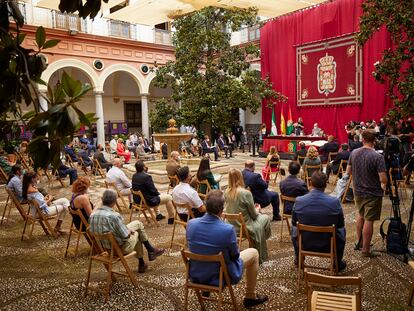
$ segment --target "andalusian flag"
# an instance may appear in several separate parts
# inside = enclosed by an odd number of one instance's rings
[[[289,109],[287,125],[287,135],[289,135],[293,133],[294,131],[293,121],[291,109],[290,105],[289,104]]]
[[[283,113],[283,107],[282,105],[281,112],[281,122],[280,127],[281,133],[282,135],[286,135],[286,124],[285,119]]]
[[[275,115],[274,106],[272,109],[272,116],[271,127],[271,131],[270,135],[272,136],[276,136],[277,134],[276,120]]]

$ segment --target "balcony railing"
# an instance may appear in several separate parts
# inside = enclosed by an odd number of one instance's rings
[[[164,30],[155,28],[154,31],[154,43],[158,44],[167,45],[172,45],[172,35],[171,31]]]
[[[52,16],[53,20],[53,27],[57,29],[63,29],[71,31],[86,32],[87,30],[87,25],[86,20],[85,20],[74,14],[65,14],[58,11],[51,11],[53,12]]]
[[[247,27],[241,30],[241,41],[242,43],[255,41],[260,39],[260,29],[259,25],[254,25],[256,26],[248,27]]]
[[[108,22],[109,32],[109,36],[136,40],[136,26],[129,23],[118,21],[113,20],[109,20]]]

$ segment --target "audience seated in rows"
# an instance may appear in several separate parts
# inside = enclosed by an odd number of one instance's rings
[[[197,173],[197,179],[198,181],[202,181],[207,180],[210,185],[211,189],[220,189],[219,181],[216,181],[214,176],[210,168],[210,159],[207,157],[203,157],[200,162],[199,167]],[[199,190],[200,193],[206,194],[207,190],[207,186],[202,184],[201,183]]]
[[[324,193],[327,183],[327,177],[324,173],[317,171],[311,177],[311,191],[305,195],[297,197],[292,213],[292,241],[295,253],[295,264],[298,264],[298,244],[297,223],[313,226],[330,226],[335,225],[336,233],[336,239],[338,270],[341,271],[345,269],[346,263],[343,259],[344,250],[346,239],[346,235],[343,210],[340,201],[336,198]],[[325,234],[305,232],[303,238],[303,249],[308,251],[323,252],[330,252],[330,238]]]
[[[97,160],[102,169],[106,169],[107,173],[109,171],[112,166],[112,164],[108,161],[105,158],[103,148],[101,144],[98,144],[97,149],[93,156],[94,159]]]
[[[229,183],[225,193],[225,213],[236,214],[242,213],[247,229],[252,240],[254,248],[259,252],[259,262],[262,263],[268,259],[268,253],[266,241],[271,235],[271,230],[270,226],[271,220],[269,216],[260,213],[260,205],[254,202],[253,196],[251,192],[245,188],[243,177],[240,171],[236,169],[230,169],[228,181]],[[236,232],[239,232],[241,224],[238,222],[231,222],[236,228]]]
[[[221,218],[223,212],[224,202],[224,198],[222,192],[218,190],[213,190],[207,195],[206,202],[207,213],[203,217],[193,219],[188,222],[186,234],[189,250],[195,254],[208,255],[214,255],[222,252],[225,260],[230,279],[232,284],[236,284],[240,282],[243,272],[243,267],[246,271],[246,286],[244,302],[244,306],[249,308],[267,301],[268,296],[256,294],[256,285],[259,266],[259,255],[257,250],[253,248],[244,249],[241,253],[238,248],[237,240],[233,226],[222,221]],[[189,272],[191,280],[196,283],[217,286],[219,285],[219,271],[217,263],[199,262],[195,261],[191,263]]]
[[[179,180],[179,184],[173,189],[172,194],[172,198],[175,203],[182,204],[187,204],[191,207],[194,217],[200,217],[204,215],[205,211],[205,207],[203,202],[200,198],[196,190],[190,186],[191,177],[189,167],[185,166],[178,169],[177,174]],[[178,207],[177,210],[179,216],[183,221],[187,221],[188,217],[188,211],[186,208]]]
[[[147,169],[143,161],[139,160],[135,164],[136,172],[132,178],[132,189],[135,191],[141,191],[149,207],[153,207],[157,215],[155,219],[160,220],[166,218],[158,210],[157,206],[165,204],[167,210],[168,216],[168,224],[174,224],[174,208],[172,204],[172,199],[171,195],[167,194],[160,194],[156,188],[153,181],[151,175],[147,173]],[[134,196],[134,203],[140,203],[139,198],[140,197]]]
[[[124,157],[125,161],[125,164],[128,164],[130,160],[131,156],[131,154],[130,152],[125,150],[125,146],[122,139],[120,137],[117,142],[117,146],[116,151],[117,155],[121,157],[121,156]]]
[[[130,190],[132,186],[131,182],[126,175],[122,170],[122,160],[119,158],[115,158],[113,161],[113,166],[109,170],[106,175],[106,181],[110,183],[114,183],[120,194],[124,195],[122,196],[127,196],[130,203],[132,202],[131,197],[131,192]]]
[[[279,170],[279,165],[274,163],[276,162],[278,163],[280,162],[280,158],[279,154],[278,154],[275,146],[271,146],[269,150],[269,152],[266,158],[265,166],[263,167],[262,172],[263,179],[267,182],[270,180],[269,167],[271,172],[275,172]],[[269,163],[273,162],[272,163],[272,164]]]
[[[327,165],[326,170],[326,174],[329,182],[329,178],[331,171],[335,174],[337,174],[338,173],[341,161],[343,160],[347,161],[348,160],[350,156],[350,152],[348,149],[348,144],[342,144],[341,147],[341,151],[337,153],[337,154],[333,160],[329,163]]]
[[[7,182],[7,188],[13,192],[18,200],[21,202],[25,199],[23,199],[22,188],[22,179],[23,171],[20,165],[18,164],[17,164],[12,167],[11,172],[9,175],[9,178]]]
[[[153,261],[159,256],[163,254],[165,250],[161,248],[156,248],[150,243],[143,224],[137,220],[133,221],[127,225],[124,224],[122,216],[117,212],[113,210],[117,200],[117,195],[115,191],[111,189],[107,189],[103,194],[102,199],[102,206],[98,207],[91,215],[89,221],[90,226],[89,229],[91,233],[98,234],[103,234],[109,232],[113,234],[117,242],[125,255],[134,251],[136,251],[136,256],[138,259],[138,273],[144,273],[147,269],[147,265],[144,260],[143,246],[145,247],[148,253],[149,261]],[[109,242],[104,240],[102,245],[109,250],[110,248]]]
[[[286,177],[283,181],[280,182],[280,191],[282,195],[295,198],[299,196],[302,196],[308,193],[308,189],[306,183],[301,179],[297,177],[297,176],[300,171],[300,165],[298,161],[293,161],[289,163],[288,170],[290,175]],[[291,214],[293,207],[294,203],[289,201],[285,201],[284,206],[285,210],[284,211],[285,214]]]
[[[254,172],[255,170],[255,163],[251,160],[246,161],[244,170],[242,172],[245,186],[249,188],[253,196],[254,202],[259,204],[263,208],[271,204],[273,209],[273,221],[280,221],[281,219],[279,208],[279,195],[277,192],[269,191],[268,189],[268,185],[262,178],[260,174]]]
[[[65,233],[61,228],[61,226],[65,217],[68,212],[68,208],[71,203],[65,198],[61,198],[56,200],[50,195],[43,196],[43,194],[38,190],[37,186],[39,179],[37,173],[33,172],[27,172],[23,177],[23,182],[22,189],[23,199],[28,200],[36,200],[40,208],[44,214],[51,215],[57,215],[57,223],[54,230],[57,234]],[[32,204],[31,209],[31,214],[34,218],[36,216],[37,212],[34,206]]]

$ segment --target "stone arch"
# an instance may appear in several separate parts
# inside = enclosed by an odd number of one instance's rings
[[[84,73],[89,79],[95,91],[102,91],[102,85],[100,84],[99,77],[92,67],[86,63],[82,61],[75,59],[61,59],[49,64],[45,71],[42,74],[41,78],[47,83],[54,72],[60,69],[67,67],[73,67],[78,69]],[[39,85],[39,90],[46,90],[46,86]]]
[[[145,83],[144,78],[139,70],[129,65],[125,64],[114,64],[105,69],[99,77],[100,85],[103,92],[103,87],[106,80],[110,75],[114,73],[119,71],[128,73],[135,81],[136,82],[141,93],[147,93],[148,91],[149,90],[144,88]]]

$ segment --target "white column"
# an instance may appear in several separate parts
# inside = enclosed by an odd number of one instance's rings
[[[45,92],[40,92],[39,95],[39,104],[40,112],[44,112],[48,110],[48,103],[45,98],[46,94]]]
[[[102,96],[103,92],[95,92],[96,116],[98,118],[97,123],[97,143],[100,144],[104,147],[105,147],[105,141],[104,122],[103,103]]]
[[[239,116],[240,124],[243,128],[244,132],[246,129],[246,125],[245,114],[245,110],[244,110],[240,108],[239,109]]]
[[[142,132],[145,137],[149,139],[149,120],[148,101],[148,94],[146,93],[142,93],[141,95],[141,99],[142,119]]]

